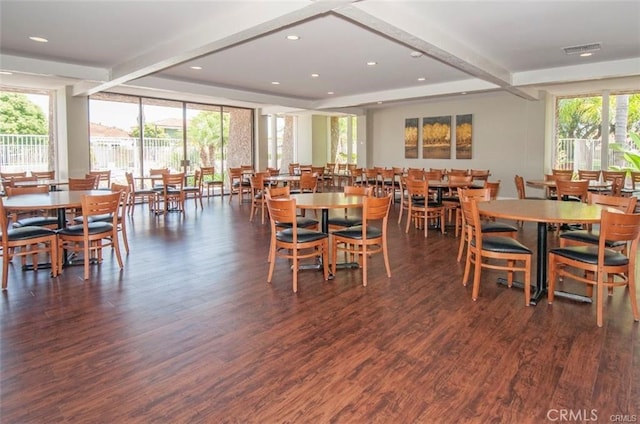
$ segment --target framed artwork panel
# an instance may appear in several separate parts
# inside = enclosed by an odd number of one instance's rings
[[[451,116],[442,116],[440,117],[431,117],[423,118],[422,127],[422,136],[423,158],[428,159],[451,159]]]
[[[463,115],[456,115],[456,159],[472,159],[472,114],[465,114]]]
[[[418,126],[419,118],[407,118],[405,121],[404,144],[405,150],[405,158],[418,158]]]

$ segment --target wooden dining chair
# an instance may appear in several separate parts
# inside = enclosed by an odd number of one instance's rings
[[[119,267],[123,270],[123,265],[118,238],[118,213],[122,199],[121,191],[107,194],[82,196],[82,223],[68,226],[58,230],[58,247],[59,251],[65,250],[83,254],[84,268],[84,280],[89,279],[89,266],[92,261],[101,263],[103,257],[102,253],[104,248],[111,247],[115,253]],[[93,218],[108,215],[112,218],[108,221],[94,221]],[[63,255],[59,255],[59,269],[62,269]]]
[[[136,200],[139,199],[144,202],[146,200],[150,211],[152,211],[154,207],[155,203],[155,199],[157,192],[151,189],[140,189],[136,188],[135,180],[132,173],[126,171],[125,176],[129,191],[130,200],[129,204],[128,213],[129,215],[133,215],[135,210]]]
[[[69,190],[92,190],[96,189],[97,185],[97,181],[98,181],[96,176],[87,175],[85,178],[69,178],[68,184]]]
[[[473,181],[487,181],[489,178],[490,174],[490,170],[478,169],[472,169],[468,172],[471,176]]]
[[[207,197],[211,196],[216,187],[220,189],[221,199],[222,199],[224,195],[224,180],[217,177],[215,171],[215,167],[211,166],[212,167],[202,167],[200,168],[202,179],[203,186],[206,186],[207,190]]]
[[[578,179],[580,180],[599,181],[601,177],[601,170],[578,170]]]
[[[31,171],[31,175],[36,178],[39,179],[47,179],[54,180],[55,178],[55,170],[50,170],[52,171]]]
[[[447,221],[451,223],[454,218],[457,220],[459,215],[460,201],[458,194],[458,187],[449,187],[446,192],[442,197],[442,204],[444,208],[444,212],[447,217]],[[472,185],[472,176],[459,172],[448,175],[448,182],[456,184],[463,184]],[[458,235],[456,231],[456,236]]]
[[[293,280],[292,286],[294,294],[298,289],[298,273],[301,259],[321,257],[324,279],[328,281],[329,273],[329,257],[328,234],[318,231],[297,227],[296,202],[294,198],[273,198],[267,197],[266,201],[270,218],[271,234],[270,251],[269,255],[270,261],[267,282],[271,284],[277,256],[292,260]],[[287,228],[281,228],[284,223],[291,225]]]
[[[183,189],[185,186],[185,173],[166,173],[162,175],[162,189],[158,193],[158,200],[163,203],[163,209],[166,217],[167,212],[176,211],[184,215],[185,211],[185,193]]]
[[[11,213],[11,217],[12,227],[15,228],[29,226],[39,226],[54,229],[58,229],[58,217],[49,215],[47,211],[39,210],[30,210],[28,211],[15,211]],[[36,194],[48,194],[49,190],[48,186],[40,185],[41,186],[17,187],[6,187],[5,190],[8,198],[19,195]]]
[[[408,192],[408,203],[407,222],[404,233],[408,233],[411,222],[414,222],[415,228],[424,228],[424,237],[427,237],[429,222],[432,221],[439,223],[441,233],[444,234],[445,221],[444,220],[445,215],[443,204],[430,200],[430,194],[427,180],[420,180],[410,177],[405,180]]]
[[[482,268],[507,271],[507,286],[512,287],[515,272],[524,272],[524,282],[525,306],[530,305],[531,265],[532,251],[527,247],[515,239],[510,237],[490,235],[486,234],[481,231],[482,224],[476,200],[461,200],[462,213],[465,220],[465,228],[469,242],[467,250],[463,280],[463,286],[467,285],[472,264],[474,268],[474,273],[472,293],[472,298],[475,302],[479,295],[481,272]],[[505,265],[502,261],[506,261]]]
[[[366,288],[368,276],[368,260],[371,255],[382,252],[387,276],[391,277],[387,243],[387,226],[392,194],[388,194],[383,197],[363,196],[362,221],[360,225],[352,226],[331,233],[332,273],[336,274],[338,250],[350,255],[356,255],[362,269],[362,283]]]
[[[259,208],[261,211],[261,223],[264,224],[265,220],[266,201],[265,190],[264,173],[258,173],[249,177],[251,188],[251,208],[250,217],[249,221],[252,222],[257,211]]]
[[[244,175],[241,167],[228,167],[229,185],[229,203],[231,203],[234,195],[238,197],[238,204],[241,204],[243,202],[245,194],[250,194],[251,190],[250,182],[244,178]]]
[[[362,224],[362,214],[355,215],[353,214],[349,215],[348,213],[349,209],[345,208],[343,213],[338,213],[330,214],[327,223],[330,232]],[[364,186],[344,186],[343,191],[345,195],[369,196],[373,196],[373,188]]]
[[[127,234],[126,217],[129,211],[131,202],[131,198],[128,185],[112,183],[110,189],[114,193],[121,193],[121,197],[119,207],[116,214],[117,216],[116,223],[117,221],[117,232],[121,234],[122,239],[126,254],[129,255],[129,247]],[[105,222],[110,223],[114,220],[112,214],[104,214],[100,215],[94,215],[89,217],[89,222]],[[74,218],[74,222],[77,224],[82,224],[85,216],[79,216]]]
[[[89,171],[88,175],[93,176],[97,178],[97,182],[96,189],[104,188],[105,189],[110,189],[111,183],[111,170],[102,170],[98,171]]]
[[[194,174],[193,185],[185,185],[183,188],[185,198],[185,202],[191,196],[194,200],[196,210],[199,204],[201,209],[203,209],[202,197],[203,195],[203,182],[202,171],[199,169],[197,169]]]
[[[632,313],[635,321],[640,321],[640,314],[637,306],[635,279],[638,242],[640,238],[640,215],[610,212],[603,209],[600,227],[600,235],[597,246],[577,246],[561,247],[550,250],[548,255],[549,269],[548,303],[553,304],[556,282],[559,278],[569,278],[587,285],[587,296],[591,297],[594,285],[596,288],[596,318],[598,327],[603,327],[604,287],[626,287],[630,299]],[[630,246],[624,250],[614,250],[606,246],[611,243],[623,243]]]
[[[6,290],[8,285],[9,264],[14,256],[25,258],[31,257],[33,269],[38,270],[38,255],[45,254],[49,256],[51,263],[51,276],[56,277],[59,272],[58,262],[57,237],[55,230],[41,226],[24,226],[10,229],[8,225],[7,212],[4,207],[2,197],[0,197],[0,231],[2,264],[2,290]]]
[[[485,235],[504,236],[516,239],[519,230],[515,226],[495,220],[481,220],[481,230]],[[459,198],[466,201],[473,200],[477,202],[493,200],[491,197],[491,192],[490,188],[458,188]],[[465,221],[463,215],[464,212],[461,207],[456,212],[456,225],[458,225],[458,219],[460,220],[461,234],[458,252],[457,261],[461,262],[465,248],[468,248],[468,244],[471,242],[465,229]],[[456,237],[458,233],[458,228],[456,228]]]

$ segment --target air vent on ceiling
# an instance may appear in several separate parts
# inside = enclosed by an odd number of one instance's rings
[[[563,48],[564,52],[568,55],[576,55],[593,52],[597,51],[601,49],[601,43],[592,43],[590,44],[568,47]]]

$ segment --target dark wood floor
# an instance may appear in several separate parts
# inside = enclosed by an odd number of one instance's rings
[[[450,423],[536,423],[560,419],[561,409],[593,421],[609,422],[612,414],[640,417],[640,325],[633,322],[627,296],[621,289],[606,301],[604,328],[596,327],[594,306],[558,299],[553,306],[524,307],[523,292],[495,285],[496,273],[484,273],[479,301],[472,302],[470,287],[461,286],[462,266],[455,261],[457,239],[432,231],[426,240],[418,230],[405,234],[396,223],[397,204],[389,226],[392,278],[387,279],[381,257],[375,256],[371,262],[368,287],[363,288],[358,270],[341,270],[333,281],[323,281],[320,271],[301,272],[298,295],[291,292],[291,273],[285,261],[278,261],[272,285],[266,284],[269,226],[248,222],[249,206],[214,198],[206,200],[204,211],[195,211],[190,201],[187,216],[152,217],[140,206],[129,225],[131,252],[121,273],[110,253],[101,266],[93,266],[91,281],[82,281],[82,267],[67,268],[60,277],[51,281],[46,271],[24,272],[12,267],[8,289],[0,301],[1,423]],[[535,226],[527,223],[520,236],[524,242],[534,247]]]

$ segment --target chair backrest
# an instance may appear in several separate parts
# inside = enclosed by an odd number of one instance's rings
[[[426,199],[429,195],[428,188],[428,180],[417,179],[409,176],[406,180],[406,188],[410,197],[416,196],[420,196]]]
[[[261,193],[264,189],[264,174],[262,173],[258,173],[249,177],[251,188],[253,192],[254,195]]]
[[[630,176],[632,188],[634,190],[640,189],[640,172],[632,172],[634,171],[630,172]]]
[[[271,222],[271,227],[272,231],[276,231],[276,227],[282,224],[291,224],[294,235],[294,243],[297,238],[296,202],[295,198],[270,198],[269,196],[266,200]]]
[[[31,171],[31,175],[39,179],[55,179],[55,170],[50,170],[52,171]]]
[[[98,189],[100,185],[101,180],[99,176],[90,174],[85,174],[85,179],[89,179],[93,178],[94,184],[93,189]]]
[[[624,241],[631,242],[631,248],[626,252],[629,259],[631,272],[635,272],[635,262],[637,254],[637,247],[640,236],[640,214],[631,214],[611,212],[604,210],[601,216],[599,246],[599,263],[603,263],[604,259],[605,243],[613,241]]]
[[[449,182],[454,183],[470,183],[472,182],[472,178],[470,175],[454,174],[450,174],[448,177]]]
[[[98,188],[102,182],[104,182],[106,187],[110,187],[111,181],[111,171],[109,170],[103,170],[101,171],[89,171],[88,175],[90,175],[94,176],[98,178],[98,184],[97,182]]]
[[[383,197],[365,196],[363,199],[362,222],[362,237],[363,241],[367,240],[369,233],[366,228],[370,225],[371,221],[382,221],[381,228],[381,237],[386,237],[386,230],[389,212],[392,199],[392,195],[390,194]]]
[[[601,171],[599,170],[578,170],[578,179],[583,180],[588,180],[599,181],[601,176]]]
[[[470,200],[483,201],[487,201],[492,200],[491,195],[491,189],[487,187],[483,188],[458,188],[458,194],[461,201],[465,200],[466,201]]]
[[[525,184],[523,176],[515,175],[514,180],[515,185],[517,190],[519,200],[520,199],[524,199],[526,198],[525,189]]]
[[[499,192],[500,184],[501,180],[491,182],[485,179],[484,184],[484,188],[489,188],[491,193],[491,199],[493,200],[497,199],[498,194]]]
[[[202,172],[200,169],[196,169],[194,173],[194,182],[193,186],[198,188],[201,189],[202,189],[203,183],[203,179]]]
[[[94,195],[84,195],[81,197],[82,209],[82,214],[85,219],[83,219],[83,224],[86,230],[89,220],[85,218],[88,217],[99,215],[113,214],[113,224],[117,225],[118,214],[117,213],[120,206],[122,195],[120,191],[114,193]]]
[[[626,177],[626,171],[607,171],[603,170],[602,173],[603,180],[613,182],[617,178],[622,178],[624,182],[624,180]]]
[[[407,171],[407,176],[411,178],[418,179],[424,179],[424,169],[422,168],[408,168]]]
[[[613,207],[625,213],[632,213],[635,209],[638,198],[632,196],[628,197],[616,196],[601,194],[592,192],[588,192],[588,204],[594,204]]]
[[[200,167],[200,171],[203,181],[206,181],[208,177],[212,177],[209,179],[213,180],[215,175],[215,167],[211,166],[213,167]]]
[[[149,171],[149,175],[153,176],[154,175],[161,175],[170,172],[168,168],[157,168],[155,169],[150,169]]]
[[[482,250],[482,238],[481,231],[477,231],[481,226],[479,212],[477,206],[477,200],[473,199],[465,200],[461,199],[460,203],[462,215],[464,222],[464,228],[467,233],[467,240],[476,239],[475,245],[477,249]]]
[[[352,195],[371,196],[373,195],[373,187],[361,186],[344,186],[344,194]]]
[[[25,171],[21,171],[23,172],[0,172],[0,178],[8,180],[8,179],[16,177],[26,177],[27,172]]]
[[[289,198],[290,194],[290,187],[288,184],[287,186],[279,187],[270,187],[266,189],[267,197],[267,198],[271,197],[272,198]]]
[[[462,175],[466,176],[470,174],[469,173],[467,169],[449,169],[447,172],[447,176]]]
[[[490,171],[488,170],[470,169],[470,176],[471,174],[473,180],[476,181],[487,181],[490,175]]]
[[[88,178],[69,178],[69,182],[68,186],[70,191],[79,190],[91,190],[95,189],[96,185],[96,179],[93,175]]]
[[[23,177],[10,177],[4,184],[5,187],[14,187],[15,183],[22,182],[32,182],[36,183],[37,181],[37,177],[32,176],[26,177],[27,176]]]
[[[299,187],[301,191],[316,192],[317,186],[317,178],[314,174],[305,172],[300,175]]]
[[[31,194],[45,194],[49,192],[49,187],[45,185],[38,185],[40,186],[17,187],[13,187],[9,186],[5,188],[5,190],[7,197],[10,197],[18,195]]]
[[[125,176],[130,193],[135,193],[135,183],[133,175],[131,172],[125,172]]]
[[[552,169],[552,175],[556,176],[556,180],[558,179],[571,180],[573,177],[573,170],[556,169]]]
[[[298,163],[290,163],[288,166],[288,171],[290,175],[294,175],[299,172],[300,164]]]
[[[165,192],[169,190],[180,190],[184,187],[184,183],[185,173],[166,173],[162,174],[163,186]]]
[[[422,177],[423,179],[431,181],[441,181],[443,177],[443,174],[439,171],[435,170],[437,171],[427,171],[423,172]]]
[[[557,180],[556,185],[558,200],[563,200],[563,197],[568,196],[579,197],[582,202],[586,202],[588,193],[589,181],[585,180],[578,180],[574,181],[568,180]]]
[[[130,186],[116,183],[112,183],[110,188],[112,192],[121,192],[120,210],[119,214],[121,219],[124,218],[133,200],[130,195],[131,192],[129,187]]]
[[[280,169],[276,168],[273,168],[269,167],[268,169],[267,167],[267,172],[268,172],[270,176],[278,176],[280,173]]]

